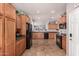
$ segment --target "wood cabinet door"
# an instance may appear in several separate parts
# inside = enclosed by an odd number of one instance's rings
[[[62,47],[66,52],[66,36],[63,36],[62,39]]]
[[[8,3],[5,3],[5,16],[9,18],[11,18],[15,20],[16,18],[16,10],[14,6]]]
[[[56,33],[52,32],[50,32],[49,35],[49,39],[54,39],[56,42]]]
[[[49,33],[49,39],[54,39],[54,33]]]
[[[26,47],[26,46],[25,42],[26,43],[25,39],[21,39],[20,45],[21,55],[23,53]]]
[[[32,38],[35,39],[44,39],[44,33],[38,32],[34,33],[32,33]]]
[[[18,42],[16,42],[16,54],[18,57],[21,53],[20,45],[20,41]]]
[[[60,16],[59,23],[60,24],[62,24],[66,23],[66,16],[62,16],[61,18]]]
[[[4,4],[2,3],[0,3],[0,15],[4,15]]]
[[[44,33],[40,32],[42,33],[37,33],[38,37],[38,39],[44,39]]]
[[[33,40],[34,39],[37,38],[37,34],[33,32],[32,35]]]
[[[52,30],[56,30],[58,28],[57,25],[58,24],[48,24],[48,29]]]
[[[16,55],[18,56],[22,54],[26,47],[26,43],[25,39],[19,39],[21,40],[17,41],[16,48]]]
[[[16,29],[15,25],[16,27],[15,22],[15,21],[11,19],[7,18],[5,18],[5,55],[10,56],[10,55],[13,56],[15,55],[15,43],[16,33],[15,29]]]
[[[0,56],[4,55],[4,17],[2,16],[0,16]]]
[[[20,16],[17,16],[16,22],[17,28],[17,29],[21,29],[21,24],[22,26],[21,21],[21,20]]]
[[[20,15],[21,19],[21,35],[26,35],[26,16],[24,15]]]
[[[27,15],[26,18],[26,23],[30,23],[30,19]]]
[[[62,19],[63,23],[66,23],[66,16],[63,16]]]

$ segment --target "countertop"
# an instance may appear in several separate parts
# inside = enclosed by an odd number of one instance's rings
[[[15,38],[17,39],[15,40],[19,41],[21,39],[25,39],[25,36],[19,36]]]

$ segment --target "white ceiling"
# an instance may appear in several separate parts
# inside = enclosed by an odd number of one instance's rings
[[[13,5],[17,6],[16,7],[16,9],[22,10],[33,19],[38,23],[46,23],[50,20],[48,19],[51,19],[51,16],[53,21],[55,19],[56,21],[58,17],[63,14],[66,10],[66,4],[64,3],[14,3]]]

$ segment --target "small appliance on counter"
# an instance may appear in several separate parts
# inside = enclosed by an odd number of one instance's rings
[[[32,25],[30,23],[26,23],[26,49],[30,49],[32,45]]]

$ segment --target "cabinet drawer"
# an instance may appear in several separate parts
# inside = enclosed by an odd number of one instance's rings
[[[0,3],[0,15],[4,15],[4,4],[2,3]]]
[[[10,4],[6,3],[5,6],[5,16],[13,19],[16,19],[16,10],[14,6]]]
[[[16,47],[16,55],[21,55],[23,51],[24,51],[26,47],[26,43],[25,39],[21,39],[17,42]]]

